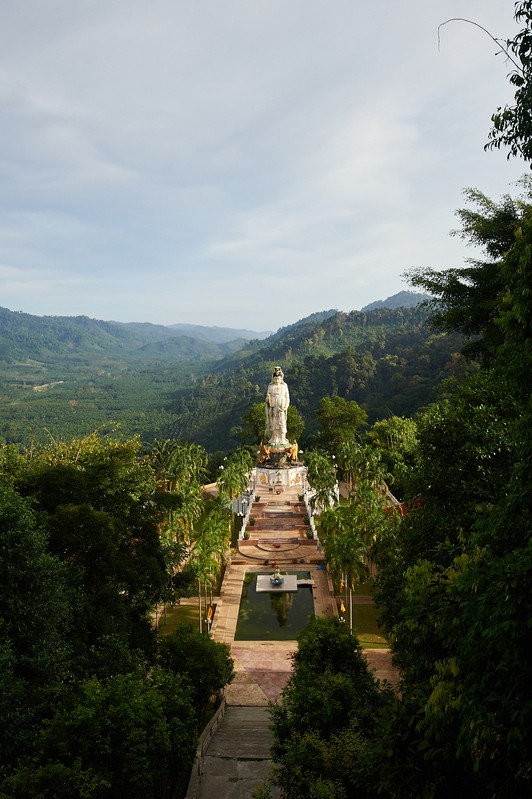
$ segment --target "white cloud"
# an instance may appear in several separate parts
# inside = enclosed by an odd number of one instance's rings
[[[172,0],[100,0],[74,4],[67,0],[27,0],[3,4],[0,32],[0,258],[8,272],[0,272],[2,304],[36,313],[83,313],[101,318],[170,322],[185,321],[270,329],[329,306],[350,310],[404,287],[400,274],[411,265],[449,266],[463,255],[463,244],[447,237],[464,186],[475,185],[497,198],[524,170],[520,164],[507,162],[503,153],[483,153],[491,112],[512,97],[505,65],[489,38],[471,24],[453,22],[443,27],[438,50],[437,25],[452,16],[474,18],[503,38],[514,30],[511,9],[497,0],[409,0],[358,5],[350,0],[297,0],[176,2]]]

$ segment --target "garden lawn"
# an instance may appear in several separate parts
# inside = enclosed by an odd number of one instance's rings
[[[157,627],[159,633],[163,636],[170,635],[178,626],[192,626],[196,629],[199,629],[199,610],[197,601],[193,604],[182,604],[166,608],[166,619],[164,613],[160,614]]]

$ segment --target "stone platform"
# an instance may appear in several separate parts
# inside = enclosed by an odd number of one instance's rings
[[[272,593],[297,592],[297,575],[282,575],[282,583],[278,584],[272,584],[271,579],[272,575],[266,574],[268,575],[258,574],[256,580],[256,593]]]

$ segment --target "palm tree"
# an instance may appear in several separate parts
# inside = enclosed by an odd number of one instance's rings
[[[358,470],[358,466],[360,458],[360,444],[351,439],[344,439],[338,444],[337,453],[338,464],[347,479],[349,494],[353,489],[353,479]]]
[[[305,456],[305,464],[307,468],[307,480],[313,491],[310,502],[313,510],[322,510],[330,506],[336,502],[337,498],[337,490],[336,473],[335,468],[327,456],[316,450],[309,450]]]
[[[378,491],[386,492],[386,485],[390,478],[383,461],[381,451],[369,445],[363,445],[345,438],[338,446],[338,464],[347,477],[349,493],[358,491],[359,484],[364,481],[371,483]]]
[[[228,508],[223,497],[218,497],[211,501],[209,511],[204,521],[202,531],[196,533],[191,553],[191,561],[198,574],[200,621],[200,631],[202,622],[201,597],[201,586],[203,582],[205,592],[205,607],[207,603],[207,589],[209,589],[212,603],[212,590],[225,563],[230,550],[231,530],[231,512]]]
[[[332,535],[339,535],[347,533],[352,529],[352,525],[351,520],[347,511],[349,506],[339,505],[325,509],[319,518],[318,526],[320,538],[325,539]]]
[[[190,482],[203,482],[208,458],[206,451],[199,445],[192,443],[180,443],[171,439],[165,440],[156,440],[153,444],[151,452],[155,468],[159,477],[160,484],[164,490],[172,492],[185,483]]]
[[[367,577],[369,572],[366,562],[367,556],[367,547],[355,528],[344,530],[345,519],[340,518],[346,513],[338,513],[341,532],[333,533],[326,536],[324,543],[324,552],[328,568],[332,578],[344,585],[349,595],[350,619],[350,629],[353,629],[353,622],[352,593],[355,587]],[[342,507],[337,507],[333,512],[343,511]]]
[[[204,531],[210,544],[210,548],[217,559],[221,567],[225,562],[230,548],[231,536],[231,511],[225,503],[222,496],[212,501],[210,509],[204,524]]]
[[[163,496],[159,496],[159,503],[166,511],[165,518],[161,526],[161,533],[173,535],[174,540],[189,542],[194,525],[200,517],[204,510],[201,481],[204,479],[207,454],[203,448],[198,445],[190,443],[179,443],[173,440],[167,439],[160,441],[155,441],[152,448],[152,458],[158,477],[159,490]]]
[[[253,461],[248,450],[244,449],[239,449],[225,460],[223,465],[220,468],[220,473],[217,482],[220,498],[222,498],[228,508],[233,509],[233,501],[243,494],[248,487],[251,473],[253,466]],[[236,514],[232,514],[231,519],[232,528],[237,519]]]
[[[253,467],[253,462],[249,451],[245,449],[239,449],[226,459],[221,468],[221,472],[218,478],[217,483],[220,493],[230,501],[237,498],[247,488],[251,471]]]
[[[199,625],[199,631],[202,632],[203,628],[202,589],[202,583],[203,583],[205,595],[205,612],[207,605],[207,587],[211,588],[212,595],[212,587],[215,583],[219,568],[219,563],[210,551],[208,546],[200,546],[201,537],[198,542],[194,546],[192,552],[192,561],[198,580]]]
[[[382,494],[386,492],[387,487],[390,477],[383,460],[381,452],[377,449],[369,445],[362,445],[359,450],[359,456],[357,468],[357,482],[366,482],[371,484],[375,490]]]

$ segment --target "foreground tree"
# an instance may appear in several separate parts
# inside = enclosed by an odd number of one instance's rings
[[[30,796],[40,799],[69,799],[74,796],[99,799],[173,799],[177,786],[185,787],[196,748],[196,728],[190,692],[184,680],[169,673],[154,671],[149,678],[133,674],[116,676],[104,682],[94,678],[85,683],[78,693],[70,697],[42,729],[34,762],[20,768],[3,783],[4,796],[20,799]]]
[[[391,756],[385,785],[399,791],[397,796],[426,795],[433,797],[499,796],[528,797],[531,791],[532,763],[528,744],[532,720],[531,665],[526,653],[532,644],[532,626],[528,609],[532,570],[531,526],[532,494],[530,477],[532,408],[528,383],[532,365],[530,288],[532,284],[532,206],[520,204],[519,222],[510,245],[496,260],[497,292],[488,281],[493,303],[477,333],[487,346],[480,375],[464,383],[452,398],[431,408],[419,421],[420,465],[413,488],[422,498],[404,522],[400,546],[382,550],[379,565],[379,583],[386,608],[383,617],[394,644],[395,657],[403,672],[401,706],[390,728]],[[471,293],[469,302],[461,305],[462,319],[473,317],[476,292]],[[450,322],[455,307],[450,303],[448,316],[443,308],[444,321]]]
[[[49,552],[64,563],[70,590],[75,599],[72,603],[73,622],[70,640],[75,652],[75,670],[78,677],[95,673],[104,676],[131,668],[132,658],[140,661],[154,656],[155,638],[149,613],[163,595],[167,581],[164,558],[158,529],[161,516],[154,499],[157,485],[155,473],[147,459],[141,456],[139,439],[125,441],[103,438],[95,434],[82,439],[55,443],[41,449],[32,448],[16,459],[3,459],[5,480],[10,480],[18,493],[31,499],[39,523],[47,535]]]
[[[352,796],[368,799],[377,795],[379,761],[378,734],[381,716],[394,701],[391,691],[378,685],[370,674],[360,646],[347,628],[336,619],[316,617],[298,638],[298,649],[293,657],[294,669],[283,693],[282,704],[271,709],[275,742],[272,752],[277,766],[274,779],[281,788],[286,799],[299,799],[303,796],[313,799],[347,799]]]
[[[219,698],[220,692],[232,679],[234,675],[232,659],[227,645],[213,641],[210,637],[200,634],[190,627],[182,627],[171,635],[161,640],[159,651],[159,662],[164,669],[182,677],[190,687],[200,730],[204,722],[205,714],[209,701]]]
[[[509,77],[511,83],[516,89],[514,106],[499,107],[492,117],[493,126],[486,149],[508,147],[508,156],[521,156],[527,162],[532,162],[532,22],[532,0],[521,0],[515,3],[515,21],[525,26],[515,37],[506,41],[504,50],[509,57],[513,67]]]
[[[67,571],[61,562],[47,551],[47,537],[38,526],[29,502],[25,501],[11,487],[0,486],[0,715],[3,721],[0,727],[0,741],[1,759],[0,772],[27,758],[33,752],[35,731],[42,719],[48,715],[63,692],[71,674],[72,658],[70,643],[72,613],[71,602],[73,598],[67,587]]]
[[[527,214],[532,193],[532,184],[527,180],[523,182],[525,191],[523,197],[515,199],[506,194],[500,202],[495,202],[476,189],[465,190],[466,199],[474,207],[461,209],[457,213],[462,225],[461,230],[456,233],[469,243],[482,247],[487,257],[483,260],[469,259],[467,266],[440,271],[423,268],[410,272],[407,276],[412,285],[431,295],[429,304],[433,311],[432,323],[437,327],[446,331],[461,331],[469,341],[464,348],[465,355],[477,358],[486,366],[491,363],[499,346],[503,343],[504,337],[497,319],[500,314],[505,291],[505,280],[502,269],[502,259],[514,243],[516,234]]]

